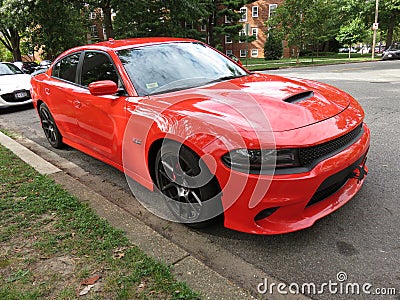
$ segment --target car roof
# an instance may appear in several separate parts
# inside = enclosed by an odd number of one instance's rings
[[[143,46],[158,44],[164,43],[177,42],[199,42],[192,39],[181,38],[159,37],[152,37],[150,38],[138,38],[124,39],[118,40],[110,39],[106,41],[88,45],[77,47],[70,50],[111,50],[111,49],[116,51],[129,48]]]

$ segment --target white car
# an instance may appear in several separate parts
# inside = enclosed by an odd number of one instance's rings
[[[20,105],[24,105],[32,102],[30,91],[31,86],[30,82],[31,76],[24,73],[12,63],[8,63],[0,62],[0,108]]]

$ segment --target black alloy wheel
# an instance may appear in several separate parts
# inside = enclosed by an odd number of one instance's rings
[[[46,137],[51,146],[55,148],[62,148],[64,145],[62,141],[62,136],[58,129],[49,109],[46,104],[42,103],[39,108],[39,114],[41,121],[42,127]]]
[[[175,142],[165,142],[156,157],[155,169],[156,185],[159,190],[164,196],[168,208],[178,222],[183,223],[191,227],[198,228],[207,227],[215,221],[217,216],[223,213],[220,195],[220,189],[216,179],[211,173],[203,161],[198,156],[198,155],[188,148]]]

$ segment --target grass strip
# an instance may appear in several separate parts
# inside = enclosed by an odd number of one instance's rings
[[[168,267],[147,256],[137,247],[129,241],[122,231],[115,229],[104,220],[99,218],[88,206],[64,190],[50,178],[39,174],[7,149],[0,145],[0,300],[17,299],[75,299],[79,297],[83,299],[200,299],[200,295],[193,292],[183,283],[177,282],[173,277]],[[87,285],[83,284],[84,279],[99,277],[85,296],[78,296]]]

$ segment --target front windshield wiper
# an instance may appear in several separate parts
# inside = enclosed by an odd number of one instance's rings
[[[224,76],[214,79],[208,83],[218,82],[228,80],[239,78],[246,76],[248,76],[248,74],[243,74],[239,75],[234,75]]]

